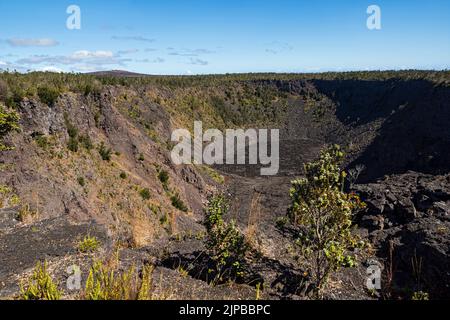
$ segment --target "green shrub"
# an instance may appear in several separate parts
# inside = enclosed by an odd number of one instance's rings
[[[144,155],[141,153],[138,158],[138,161],[142,161],[141,162],[145,160]]]
[[[141,196],[143,200],[149,200],[151,197],[150,190],[147,188],[145,188],[139,191],[140,195]]]
[[[20,204],[21,202],[21,200],[19,196],[15,194],[13,194],[9,200],[10,207],[11,206],[16,206]],[[2,204],[1,203],[1,199],[0,202],[0,208]]]
[[[87,134],[83,135],[80,135],[78,139],[78,140],[81,144],[86,150],[92,150],[93,148],[93,144],[91,139],[89,135]]]
[[[100,111],[97,111],[94,116],[94,119],[96,127],[98,128],[100,123],[100,118],[101,114]]]
[[[57,88],[51,87],[43,86],[45,87],[39,87],[37,91],[37,93],[41,102],[46,104],[49,106],[53,106],[56,101],[60,95],[61,93]]]
[[[281,229],[284,228],[289,221],[290,220],[286,217],[280,217],[276,219],[276,224],[277,228]]]
[[[18,130],[19,128],[18,122],[20,118],[18,114],[14,111],[12,110],[8,110],[3,106],[0,103],[0,138],[4,138],[8,133],[14,130]]]
[[[100,155],[102,159],[102,160],[107,161],[111,161],[111,156],[112,152],[111,148],[106,148],[106,147],[104,143],[105,142],[101,142],[101,143],[98,149]]]
[[[21,282],[20,289],[20,300],[59,300],[61,297],[61,293],[50,275],[47,270],[47,264],[45,261],[44,263],[38,262],[32,274],[29,278],[26,285]]]
[[[5,185],[1,185],[0,183],[0,209],[2,209],[5,203],[5,202],[9,202],[10,205],[16,205],[20,203],[20,199],[16,199],[15,204],[11,203],[11,201],[10,197],[12,193],[12,189]],[[18,198],[17,195],[16,197]]]
[[[143,267],[141,278],[134,267],[131,267],[127,270],[123,272],[118,272],[105,264],[98,262],[94,262],[93,266],[91,267],[84,291],[84,299],[89,300],[147,300],[151,299],[151,293],[153,267],[148,265]]]
[[[158,179],[159,179],[161,183],[165,184],[168,183],[169,179],[169,175],[167,171],[163,170],[160,170],[158,173]]]
[[[47,136],[40,134],[36,136],[35,135],[34,140],[38,146],[42,149],[46,150],[50,145],[49,141],[48,140]]]
[[[68,142],[67,144],[67,148],[71,151],[75,153],[78,152],[79,147],[78,142],[79,141],[75,138],[70,137]]]
[[[3,144],[2,141],[5,136],[12,131],[17,130],[19,130],[19,125],[18,123],[20,119],[19,114],[12,110],[8,110],[3,106],[0,103],[0,151],[2,151],[11,149]]]
[[[100,247],[100,243],[98,239],[96,237],[87,235],[89,236],[86,236],[77,244],[77,248],[79,252],[85,253],[94,252]]]
[[[76,139],[78,136],[78,128],[76,128],[68,119],[66,122],[67,130],[67,132],[70,138]]]
[[[160,218],[159,220],[161,225],[163,225],[163,226],[167,224],[168,222],[168,216],[167,214],[163,214]]]
[[[78,177],[77,179],[77,183],[78,182],[80,186],[84,187],[86,183],[85,184],[85,180],[84,177]]]
[[[219,184],[224,184],[225,180],[224,176],[223,176],[218,172],[212,168],[208,166],[205,165],[200,167],[209,177]]]
[[[167,192],[169,192],[169,185],[168,185],[170,177],[169,176],[168,172],[164,170],[159,170],[158,173],[158,178],[160,181],[163,187],[163,189]]]
[[[170,197],[170,198],[172,205],[177,209],[184,212],[188,212],[188,208],[187,207],[184,203],[180,198],[178,194],[175,194]]]
[[[22,205],[18,212],[17,216],[17,220],[21,222],[28,222],[36,217],[38,213],[34,210],[33,210],[29,204],[26,204]]]
[[[86,97],[92,94],[95,95],[97,95],[101,93],[102,87],[101,83],[99,81],[95,80],[86,84],[84,87],[83,93]]]
[[[299,249],[299,255],[305,259],[305,266],[315,285],[315,293],[319,296],[331,273],[336,271],[342,266],[355,266],[355,257],[348,252],[362,244],[359,238],[352,233],[352,216],[355,210],[362,208],[365,204],[361,202],[357,195],[343,192],[344,182],[346,175],[340,168],[344,155],[340,147],[335,145],[321,152],[320,159],[304,165],[305,177],[292,182],[290,194],[293,203],[289,209],[288,215],[291,221],[299,230],[296,244]]]
[[[122,179],[126,179],[127,178],[127,174],[125,172],[121,172],[120,174],[120,178]]]
[[[215,273],[215,277],[212,283],[216,284],[224,280],[224,277],[232,278],[236,278],[242,277],[244,272],[243,265],[246,253],[249,249],[249,246],[241,232],[237,228],[234,221],[228,223],[224,221],[223,217],[227,212],[229,207],[228,203],[223,196],[215,196],[210,201],[206,213],[206,218],[204,224],[206,228],[207,232],[205,239],[205,244],[208,253],[215,265],[215,270],[209,270]]]
[[[15,109],[18,109],[25,95],[25,93],[22,89],[17,87],[13,87],[11,90],[11,92],[8,96],[5,102],[7,107]]]
[[[425,292],[421,291],[416,291],[418,292],[414,292],[411,299],[413,300],[420,301],[425,301],[429,300],[429,294]]]
[[[151,293],[152,287],[152,276],[154,269],[154,267],[150,265],[144,265],[142,272],[142,279],[138,293],[137,298],[137,300],[151,300],[152,298]]]
[[[68,149],[73,152],[78,152],[79,147],[78,142],[78,128],[72,124],[67,113],[64,113],[64,117],[66,128],[69,138],[69,140],[67,144]]]
[[[8,86],[6,82],[4,80],[0,79],[0,101],[2,102],[6,102],[8,95]]]

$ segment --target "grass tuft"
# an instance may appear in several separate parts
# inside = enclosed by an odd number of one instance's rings
[[[92,236],[92,237],[88,235],[89,236],[85,236],[78,244],[77,247],[79,252],[85,253],[94,252],[100,247],[100,243],[98,239],[96,237]]]
[[[47,269],[47,262],[38,262],[32,274],[28,280],[26,286],[22,283],[20,286],[20,295],[19,299],[24,300],[59,300],[61,297],[61,293],[58,289],[57,284],[54,282]]]

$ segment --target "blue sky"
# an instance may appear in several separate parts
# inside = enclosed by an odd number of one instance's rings
[[[58,70],[80,72],[117,69],[153,74],[192,74],[254,72],[311,72],[353,70],[406,69],[448,69],[450,65],[450,0],[421,1],[415,0],[328,0],[324,1],[280,0],[120,0],[25,1],[21,0],[10,1],[0,0],[0,68],[27,70]],[[382,30],[369,30],[366,25],[368,5],[377,4],[381,9]],[[81,30],[66,29],[67,7],[73,4],[81,8]]]

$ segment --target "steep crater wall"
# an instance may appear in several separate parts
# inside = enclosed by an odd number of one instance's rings
[[[450,87],[437,85],[425,80],[408,80],[392,79],[383,81],[352,80],[270,81],[255,81],[254,86],[267,86],[288,94],[294,98],[288,101],[288,108],[284,111],[280,124],[268,126],[280,129],[280,175],[293,175],[301,173],[303,163],[315,157],[323,145],[336,142],[347,148],[349,156],[347,162],[348,168],[363,163],[366,169],[359,179],[364,182],[373,181],[386,175],[405,173],[409,170],[430,174],[441,174],[450,171]],[[258,175],[259,167],[245,166],[221,166],[222,170],[246,176]]]

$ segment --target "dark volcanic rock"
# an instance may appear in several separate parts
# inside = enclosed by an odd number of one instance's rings
[[[91,224],[71,224],[65,216],[60,218],[42,221],[32,226],[25,226],[11,230],[4,234],[0,233],[0,297],[7,297],[17,293],[18,289],[15,276],[34,266],[36,262],[41,260],[62,259],[68,256],[77,254],[76,244],[85,236],[88,235],[97,237],[103,246],[107,247],[109,243],[106,230],[94,222]]]
[[[450,175],[440,176],[425,175],[414,172],[409,172],[402,175],[391,176],[374,183],[355,186],[355,190],[368,205],[367,210],[359,218],[358,222],[360,226],[369,230],[369,237],[372,243],[378,251],[378,255],[384,259],[386,264],[392,264],[394,268],[393,284],[399,295],[408,295],[413,291],[425,290],[431,294],[433,298],[444,298],[449,296],[450,290]],[[390,242],[392,242],[393,262],[389,261],[390,251]],[[422,265],[419,272],[417,264]]]

